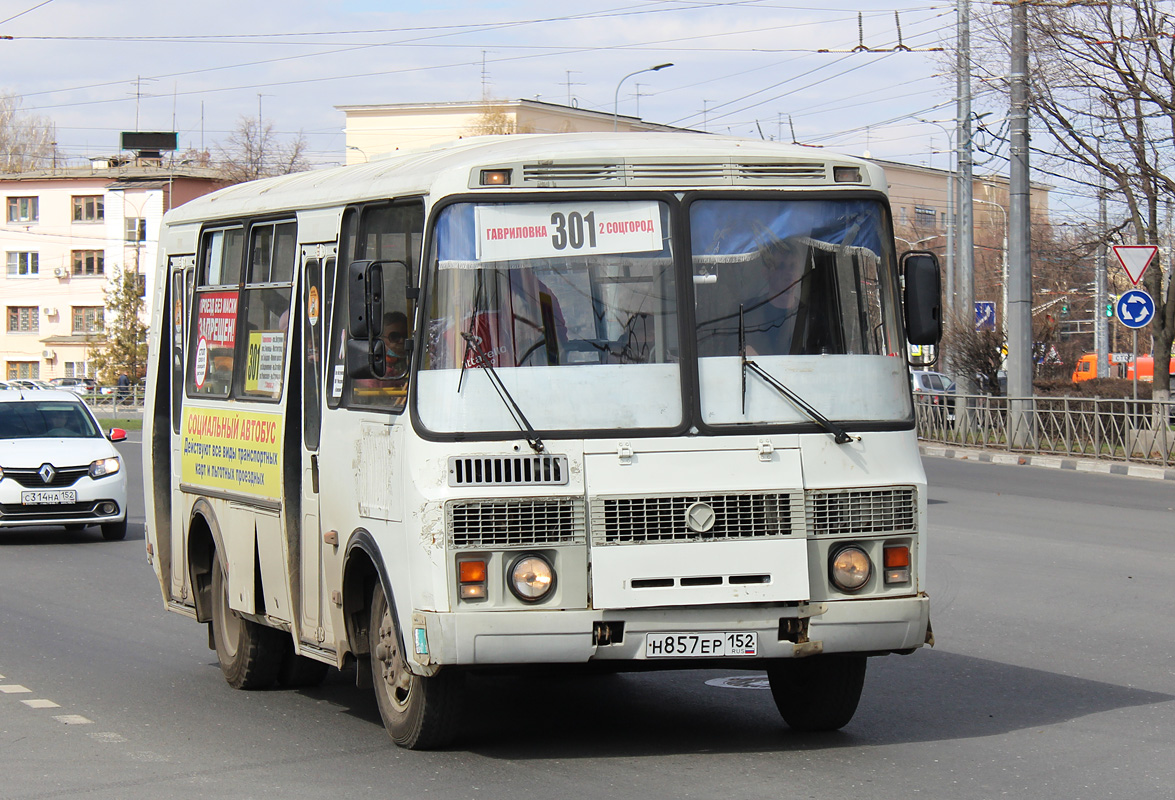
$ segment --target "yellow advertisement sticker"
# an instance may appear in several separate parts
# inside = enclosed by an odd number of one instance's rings
[[[234,492],[249,494],[277,500],[281,493],[281,464],[282,418],[280,414],[257,413],[230,409],[185,408],[182,430],[182,479],[185,483]]]

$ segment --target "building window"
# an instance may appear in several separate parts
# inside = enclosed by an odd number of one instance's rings
[[[102,196],[76,196],[72,198],[73,216],[73,222],[95,222],[104,220],[104,200]]]
[[[7,364],[7,379],[11,380],[16,379],[29,379],[34,380],[39,379],[39,362],[34,361],[30,362],[23,362],[9,361]]]
[[[915,206],[914,210],[915,216],[915,224],[921,228],[933,228],[937,226],[937,215],[936,210],[932,208]]]
[[[125,219],[125,241],[130,242],[146,242],[146,218],[133,218],[129,217]]]
[[[9,223],[24,223],[37,222],[39,217],[39,206],[37,197],[7,197],[7,219]]]
[[[85,362],[64,362],[64,377],[70,378],[86,376],[85,367]]]
[[[28,307],[9,306],[7,316],[8,322],[7,329],[8,333],[36,333],[39,329],[38,307],[34,306]]]
[[[102,333],[104,329],[104,307],[73,307],[72,312],[72,334],[81,334]]]
[[[35,252],[7,252],[7,276],[13,278],[37,276],[39,271],[39,254]]]
[[[72,252],[72,273],[76,276],[91,276],[104,274],[104,252],[99,250],[81,250]]]

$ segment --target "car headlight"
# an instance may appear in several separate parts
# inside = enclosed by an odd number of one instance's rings
[[[89,474],[91,478],[97,478],[111,475],[120,471],[121,465],[119,457],[110,457],[92,462],[89,468]]]
[[[546,597],[555,586],[555,572],[549,561],[543,556],[536,554],[524,554],[513,561],[508,570],[507,583],[515,597],[524,602],[535,603]]]
[[[853,592],[862,588],[869,580],[872,570],[872,564],[870,559],[863,549],[857,546],[847,546],[837,550],[830,562],[829,571],[830,580],[840,591]]]

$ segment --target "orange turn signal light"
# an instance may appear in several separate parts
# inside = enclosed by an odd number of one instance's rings
[[[460,583],[485,583],[487,574],[486,563],[483,561],[461,561],[459,564],[459,577]]]
[[[890,546],[884,548],[884,566],[887,568],[901,568],[910,566],[910,555],[908,546]]]

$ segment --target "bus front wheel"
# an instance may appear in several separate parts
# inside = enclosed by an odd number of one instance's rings
[[[212,577],[212,629],[215,648],[221,670],[230,686],[239,689],[262,689],[274,685],[283,662],[282,632],[242,618],[229,605],[227,577],[220,559],[216,557]]]
[[[775,660],[768,664],[767,671],[771,691],[779,712],[790,728],[799,731],[828,731],[840,729],[851,720],[857,708],[862,691],[866,669],[866,657],[853,655],[819,655],[804,658]]]
[[[381,585],[377,582],[372,594],[369,640],[372,679],[378,707],[388,735],[400,747],[419,750],[439,748],[449,744],[456,732],[463,676],[443,671],[432,677],[423,677],[412,674],[406,663],[397,624]]]

